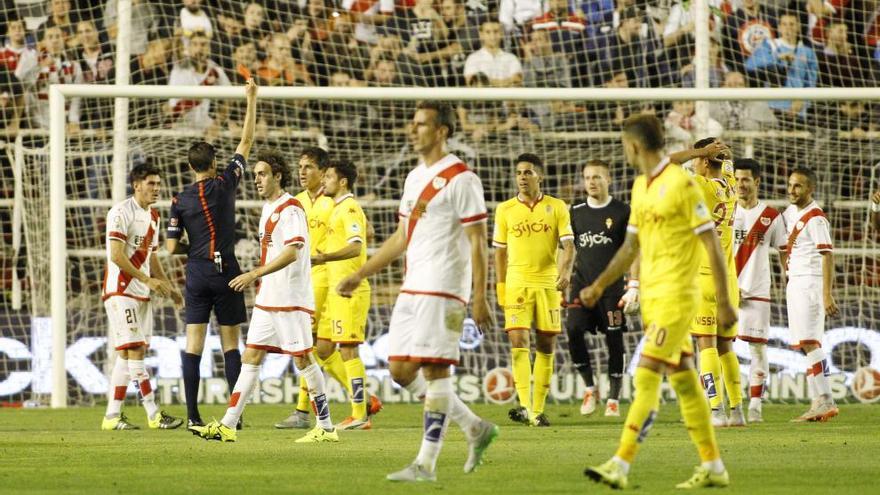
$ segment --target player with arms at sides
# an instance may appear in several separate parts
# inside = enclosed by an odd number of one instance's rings
[[[636,258],[640,257],[641,308],[643,323],[646,329],[642,353],[634,378],[634,400],[628,412],[617,452],[610,460],[600,466],[588,467],[584,472],[589,478],[616,488],[626,488],[628,471],[655,418],[659,404],[660,385],[665,372],[676,394],[684,421],[691,439],[697,448],[701,461],[692,477],[676,487],[689,488],[729,485],[729,477],[722,461],[711,422],[708,405],[702,393],[692,357],[693,348],[689,333],[690,324],[699,302],[697,278],[701,250],[708,251],[715,285],[719,325],[726,328],[734,323],[736,317],[728,296],[725,262],[714,229],[714,224],[697,185],[687,172],[663,155],[664,139],[663,123],[653,115],[640,115],[628,118],[623,125],[623,144],[627,161],[641,173],[633,184],[631,210],[626,240],[609,265],[594,282],[579,293],[583,305],[594,307],[607,287],[617,282]]]
[[[214,147],[204,141],[191,146],[188,153],[188,161],[197,181],[188,186],[173,199],[167,233],[166,248],[170,254],[188,254],[186,266],[185,313],[187,339],[183,362],[183,374],[189,426],[203,425],[197,404],[200,382],[199,367],[212,308],[216,316],[224,355],[226,377],[229,390],[233,389],[241,368],[241,357],[239,349],[240,325],[247,317],[243,294],[229,288],[228,283],[241,273],[234,251],[235,237],[235,203],[238,186],[246,166],[246,161],[254,140],[257,86],[251,79],[246,84],[247,107],[241,140],[232,159],[222,174],[218,176]],[[179,241],[185,231],[190,243],[185,245]]]
[[[770,261],[770,248],[776,248],[784,252],[786,245],[785,225],[779,212],[758,199],[757,193],[761,183],[761,172],[759,163],[752,159],[736,159],[734,163],[738,200],[734,222],[735,263],[740,293],[739,316],[739,339],[748,342],[750,351],[749,398],[748,422],[762,422],[762,400],[769,369],[766,346],[769,338],[771,272]]]
[[[634,262],[626,286],[623,277],[611,284],[593,308],[582,307],[578,296],[581,290],[592,283],[609,263],[624,242],[630,213],[629,205],[610,196],[609,189],[611,179],[608,163],[595,159],[587,162],[582,172],[587,200],[573,203],[570,213],[573,233],[575,237],[576,255],[570,290],[571,297],[566,317],[566,329],[572,362],[587,387],[580,411],[582,415],[591,415],[595,410],[599,395],[594,383],[593,372],[585,332],[595,334],[599,332],[604,335],[608,351],[609,396],[606,403],[605,416],[619,416],[619,402],[624,366],[624,353],[623,332],[626,327],[625,314],[638,313],[638,261]]]
[[[719,427],[747,425],[742,408],[743,401],[738,357],[733,350],[733,343],[737,334],[737,327],[721,328],[716,322],[716,295],[714,287],[712,268],[707,254],[703,252],[699,269],[699,283],[702,296],[693,321],[691,332],[696,338],[698,348],[701,380],[712,409],[713,426]],[[684,163],[693,159],[694,178],[712,215],[725,262],[731,304],[736,308],[739,304],[739,295],[733,251],[733,226],[736,207],[736,182],[729,148],[716,138],[711,137],[698,140],[692,149],[673,154],[671,158],[674,163]],[[730,418],[724,411],[723,398],[724,390],[728,391],[730,410]]]
[[[331,422],[329,408],[324,389],[324,376],[312,355],[311,317],[314,312],[314,295],[311,283],[311,269],[309,255],[307,218],[299,202],[285,191],[291,180],[291,173],[281,154],[276,152],[266,152],[259,155],[254,169],[256,190],[265,201],[262,211],[259,230],[261,254],[259,267],[239,275],[229,282],[229,288],[239,292],[259,280],[256,298],[248,333],[241,373],[229,400],[228,408],[222,420],[191,428],[202,438],[224,442],[236,441],[236,427],[249,397],[256,385],[263,360],[268,352],[291,354],[297,368],[307,381],[310,395],[316,410],[317,426],[296,442],[301,443],[338,442],[338,435]]]
[[[349,395],[352,407],[352,414],[337,425],[342,430],[370,429],[372,424],[368,409],[368,400],[372,400],[375,410],[381,409],[381,403],[374,395],[367,399],[365,367],[359,355],[359,347],[364,341],[371,296],[370,284],[365,278],[349,296],[344,297],[333,291],[327,295],[327,311],[331,320],[330,335],[318,335],[317,352],[322,359],[327,359],[334,353],[340,352],[348,382]],[[358,174],[356,166],[350,161],[331,162],[323,175],[324,192],[334,200],[334,206],[328,221],[325,252],[319,252],[312,258],[315,265],[326,265],[330,286],[334,287],[345,278],[360,269],[367,260],[367,221],[364,212],[352,193]]]
[[[543,412],[554,368],[554,356],[556,337],[561,331],[561,291],[568,288],[575,251],[569,213],[564,202],[542,193],[543,163],[535,154],[524,153],[515,160],[515,175],[518,192],[517,196],[498,205],[495,215],[495,226],[493,239],[498,301],[505,313],[505,330],[511,343],[513,377],[520,405],[509,411],[510,420],[534,426],[550,426],[549,420]],[[534,326],[536,333],[536,353],[533,372],[530,357],[530,331]],[[558,244],[563,246],[563,256],[557,261]],[[534,373],[534,392],[530,385]]]
[[[158,408],[144,361],[153,325],[151,294],[155,293],[163,297],[171,297],[176,306],[182,305],[182,296],[170,283],[158,259],[154,254],[158,246],[159,212],[151,206],[157,201],[161,185],[160,170],[153,165],[143,164],[133,167],[129,177],[134,194],[111,209],[107,216],[107,258],[102,297],[112,333],[110,337],[118,354],[110,378],[110,392],[107,409],[101,426],[102,430],[126,430],[139,428],[129,422],[121,410],[129,383],[134,380],[138,387],[147,416],[149,427],[155,429],[172,429],[180,427],[184,420],[169,416]]]
[[[326,194],[322,183],[324,173],[330,161],[327,151],[318,147],[307,147],[300,154],[298,164],[298,175],[303,190],[295,196],[305,210],[308,222],[310,243],[310,255],[313,262],[311,272],[315,301],[315,311],[312,318],[312,327],[313,341],[317,343],[319,336],[329,339],[331,326],[329,313],[325,309],[330,286],[327,275],[327,264],[314,264],[314,257],[319,253],[326,252],[326,238],[330,215],[334,206],[333,198]],[[296,408],[289,417],[274,426],[280,429],[295,428],[308,429],[312,427],[309,419],[310,401],[307,384],[304,376],[300,375],[298,400]],[[350,393],[349,384],[341,354],[335,350],[323,361],[319,352],[313,353],[320,365]]]
[[[832,294],[834,270],[830,225],[824,213],[812,197],[818,179],[811,169],[804,167],[797,167],[789,174],[788,193],[790,204],[783,213],[787,232],[786,261],[788,281],[786,291],[788,319],[794,348],[800,350],[806,357],[808,387],[813,400],[810,410],[792,421],[826,421],[838,415],[839,411],[832,398],[825,352],[821,348],[826,316],[837,316],[839,310]]]
[[[351,295],[360,287],[361,281],[405,254],[406,271],[402,286],[391,316],[389,332],[389,365],[392,378],[416,397],[424,397],[423,441],[415,461],[404,469],[386,476],[390,481],[436,481],[436,460],[441,450],[448,419],[456,422],[464,432],[470,450],[463,470],[469,474],[480,464],[483,454],[498,434],[497,426],[476,416],[454,392],[449,367],[459,361],[459,341],[473,282],[473,317],[480,328],[490,328],[493,322],[486,294],[488,261],[486,220],[488,216],[480,180],[458,157],[446,151],[446,139],[456,130],[455,111],[447,102],[419,102],[408,131],[411,142],[419,157],[419,164],[407,175],[398,213],[400,218],[397,230],[360,269],[340,282],[336,289],[342,297]]]

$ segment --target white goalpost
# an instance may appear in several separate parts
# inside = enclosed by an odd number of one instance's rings
[[[49,92],[50,120],[48,173],[49,193],[49,282],[51,286],[49,310],[52,340],[52,370],[51,407],[61,408],[68,405],[68,382],[65,362],[68,334],[68,270],[67,207],[73,204],[103,207],[124,198],[128,163],[128,121],[126,113],[129,99],[166,99],[177,98],[223,100],[244,99],[243,87],[113,85],[53,85]],[[845,101],[880,101],[880,88],[797,88],[737,89],[559,88],[405,88],[319,87],[260,87],[258,99],[269,101],[373,102],[378,101],[410,102],[425,99],[461,102],[537,102],[556,101],[586,103],[591,102],[655,102],[696,101],[697,133],[706,128],[708,102],[731,101],[803,100],[832,102]],[[66,103],[72,98],[95,99],[116,98],[117,120],[113,137],[112,200],[69,200],[66,192],[69,185],[67,162]],[[867,197],[834,197],[834,206],[854,213],[852,217],[866,219]],[[868,257],[880,255],[880,251],[866,241],[860,246],[838,250],[843,255],[861,256],[863,264]],[[565,136],[568,150],[577,149],[578,132]],[[757,134],[734,130],[724,134],[749,140]],[[384,197],[374,201],[373,206],[394,206],[394,198]],[[756,135],[772,138],[774,131],[762,131]],[[874,166],[866,180],[875,185]],[[239,201],[239,205],[256,206],[258,201]],[[616,140],[616,132],[605,132],[607,140]],[[504,188],[504,179],[500,178],[491,185]],[[98,257],[103,256],[103,250],[86,253]],[[744,155],[750,155],[749,144],[744,144]],[[798,136],[796,131],[777,135]],[[808,138],[810,132],[803,132],[801,138]],[[559,172],[569,174],[572,170],[566,169]]]

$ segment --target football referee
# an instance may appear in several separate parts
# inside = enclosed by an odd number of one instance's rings
[[[187,254],[185,292],[186,348],[183,358],[183,375],[189,427],[203,425],[197,404],[200,381],[199,368],[210,315],[213,309],[218,323],[225,363],[225,370],[229,391],[233,390],[241,368],[241,358],[239,349],[240,325],[247,317],[243,293],[234,291],[227,284],[242,272],[234,255],[235,233],[235,206],[237,190],[246,166],[246,161],[254,140],[257,86],[251,78],[246,84],[247,107],[241,140],[232,159],[222,174],[218,175],[214,147],[206,142],[192,144],[188,152],[188,164],[195,174],[195,182],[187,186],[172,201],[166,244],[166,249],[173,254]],[[185,231],[190,245],[181,244],[180,239]]]

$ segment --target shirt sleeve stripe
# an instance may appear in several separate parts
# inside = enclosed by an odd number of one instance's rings
[[[830,244],[817,244],[816,246],[817,250],[822,251],[832,251],[832,245]]]
[[[358,235],[359,236],[353,236],[349,238],[348,238],[347,242],[350,243],[363,243],[363,241],[362,237]]]
[[[714,221],[709,221],[693,229],[693,232],[698,235],[704,232],[715,228],[715,226]]]
[[[116,231],[112,231],[108,234],[108,238],[109,237],[117,239],[124,241],[127,240],[127,236],[124,234],[120,232]]]
[[[488,213],[482,213],[477,215],[460,219],[460,222],[463,224],[475,222],[487,219],[488,217]]]
[[[570,240],[574,240],[574,235],[570,234],[569,235],[565,235],[560,237],[560,241]]]
[[[501,248],[508,246],[506,245],[508,244],[497,241],[495,241],[493,239],[493,246],[496,247],[503,247]]]
[[[284,240],[284,245],[295,244],[304,244],[305,239],[300,236],[298,236],[285,241]]]

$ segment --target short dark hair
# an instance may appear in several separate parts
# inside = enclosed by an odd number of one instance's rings
[[[328,166],[330,162],[328,152],[322,148],[314,146],[303,148],[300,154],[300,158],[305,157],[315,162],[319,170],[325,170]]]
[[[733,160],[734,170],[749,170],[753,178],[760,178],[761,173],[761,169],[759,163],[755,160],[751,158],[741,158]]]
[[[292,176],[290,169],[287,162],[282,154],[275,150],[265,150],[257,154],[257,162],[265,162],[270,166],[273,176],[277,174],[281,174],[280,187],[285,190],[291,184]]]
[[[817,183],[817,177],[815,173],[811,168],[804,166],[798,166],[791,171],[789,175],[799,174],[805,176],[812,187],[815,187]]]
[[[515,165],[521,162],[526,162],[531,164],[540,172],[538,173],[543,173],[544,165],[542,161],[536,154],[530,153],[522,153],[515,159],[514,165]]]
[[[582,168],[582,170],[586,168],[591,166],[604,168],[610,171],[610,164],[604,160],[598,159],[591,159],[586,162]]]
[[[215,148],[210,144],[204,141],[201,141],[193,144],[189,149],[188,154],[188,161],[190,166],[197,172],[203,172],[209,170],[214,163],[215,157]]]
[[[635,138],[649,151],[659,151],[663,149],[665,145],[665,133],[663,123],[654,114],[638,114],[628,117],[623,124],[623,132]]]
[[[699,140],[694,143],[694,149],[700,149],[705,148],[709,146],[717,141],[717,137],[707,137]],[[711,168],[717,169],[721,168],[722,164],[724,163],[720,160],[710,158],[706,160],[708,164]]]
[[[347,186],[349,190],[353,189],[357,179],[358,173],[356,165],[352,162],[348,160],[336,160],[331,162],[327,168],[332,168],[340,178],[345,178],[347,181]]]
[[[417,110],[432,110],[436,113],[435,122],[438,126],[445,126],[448,130],[447,137],[451,137],[456,131],[456,126],[457,120],[455,111],[452,105],[444,101],[419,101],[416,107]]]
[[[622,21],[633,18],[641,18],[641,12],[638,7],[632,6],[623,9],[620,13],[620,21]]]
[[[145,163],[140,163],[134,166],[129,173],[129,184],[134,188],[135,183],[142,181],[151,175],[159,175],[161,178],[161,170],[155,165],[149,162],[143,162]]]

